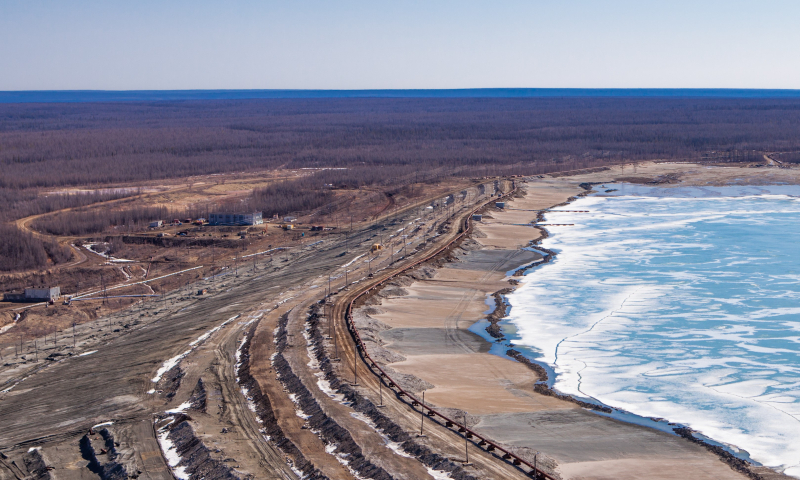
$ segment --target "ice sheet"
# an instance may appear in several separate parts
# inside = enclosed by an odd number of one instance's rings
[[[591,196],[578,199],[570,208],[590,213],[554,212],[546,214],[546,223],[569,223],[575,226],[553,226],[542,246],[559,252],[555,260],[530,272],[516,291],[507,297],[512,307],[509,319],[516,329],[513,343],[531,346],[557,372],[555,387],[563,392],[594,398],[606,404],[644,416],[664,418],[688,425],[715,440],[747,450],[753,459],[800,477],[800,285],[800,256],[796,244],[800,234],[800,199],[766,187],[713,190],[648,189],[628,188],[635,196]]]

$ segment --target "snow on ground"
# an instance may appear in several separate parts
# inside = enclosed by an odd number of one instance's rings
[[[176,448],[172,442],[168,437],[169,432],[167,429],[168,424],[157,431],[157,435],[158,441],[164,456],[170,468],[175,476],[180,480],[189,480],[190,476],[185,470],[186,467],[178,466],[182,458],[178,455]]]
[[[154,383],[156,383],[161,379],[164,374],[175,366],[184,358],[192,352],[200,344],[207,339],[214,333],[222,328],[226,325],[240,316],[237,314],[216,327],[213,328],[190,343],[190,348],[182,353],[165,361],[158,370],[155,377],[150,380]]]

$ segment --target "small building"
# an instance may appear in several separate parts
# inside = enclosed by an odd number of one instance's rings
[[[499,201],[501,202],[495,202],[495,206],[498,208],[503,209],[505,208],[505,202]]]
[[[253,212],[251,213],[238,214],[232,213],[211,213],[209,216],[209,225],[233,225],[237,226],[248,225],[259,225],[263,224],[262,212]]]
[[[473,214],[472,216],[472,220],[474,221],[478,221],[478,222],[482,221],[482,215],[480,214]]]
[[[163,221],[161,220],[155,220],[157,221],[150,222],[149,227],[152,228],[159,228],[163,226]]]
[[[4,295],[4,301],[25,302],[48,302],[57,300],[61,296],[60,287],[56,286],[57,287],[41,288],[26,288],[23,293],[12,293]]]

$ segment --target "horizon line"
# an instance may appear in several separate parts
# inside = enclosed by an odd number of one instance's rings
[[[800,98],[800,89],[722,88],[649,88],[645,87],[627,88],[579,87],[559,88],[523,88],[500,87],[496,88],[390,89],[153,89],[119,90],[92,89],[76,90],[0,90],[0,103],[66,103],[210,100],[280,99],[365,98],[512,98],[603,97],[730,98]]]

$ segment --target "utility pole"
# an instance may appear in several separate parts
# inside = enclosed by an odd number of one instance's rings
[[[73,335],[73,350],[76,346],[76,337],[75,328],[76,324],[74,321],[72,325]]]
[[[329,330],[328,339],[332,339],[333,333],[333,324],[334,326],[333,318],[333,305],[331,304],[329,305],[325,305],[330,308],[328,308],[328,316]]]
[[[465,462],[462,466],[470,466],[468,454],[468,435],[467,422],[466,411],[463,412],[464,425],[465,433],[464,431],[465,443]]]
[[[334,361],[338,362],[339,361],[340,361],[338,354],[338,339],[336,333],[336,329],[335,331],[336,325],[334,321],[333,326],[333,335],[335,351]]]
[[[355,344],[354,353],[354,381],[352,385],[353,386],[357,386],[359,385],[357,381],[357,366],[358,362],[357,361],[358,353],[357,344]]]
[[[101,278],[101,286],[103,290],[103,297],[102,304],[104,304],[106,303],[106,299],[105,295],[106,295],[104,278],[102,273],[100,274]]]
[[[425,404],[424,397],[425,393],[423,390],[422,395],[422,402],[420,406],[421,408],[421,420],[420,433],[416,436],[419,437],[424,437],[427,435],[424,435],[423,430],[424,426],[425,410]]]

